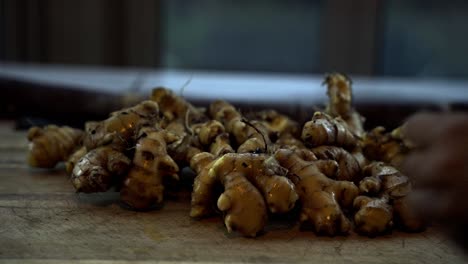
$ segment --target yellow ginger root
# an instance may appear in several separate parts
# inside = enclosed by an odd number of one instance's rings
[[[96,192],[103,192],[108,190],[112,186],[118,184],[122,181],[122,177],[126,174],[130,166],[131,161],[124,155],[120,152],[115,150],[109,146],[103,146],[92,150],[82,157],[74,167],[71,176],[71,181],[77,192],[83,192],[87,193]]]
[[[398,170],[392,166],[384,164],[383,162],[374,162],[365,167],[363,171],[365,175],[372,175],[364,178],[360,183],[359,187],[361,192],[365,193],[374,194],[378,193],[381,196],[387,196],[393,206],[394,217],[396,225],[405,231],[415,232],[424,230],[426,223],[411,209],[407,203],[407,196],[411,191],[412,186],[407,176],[404,175]]]
[[[292,149],[304,149],[306,148],[302,141],[299,139],[290,134],[282,134],[275,142],[274,147],[277,149],[281,149],[285,148]]]
[[[223,125],[218,121],[214,120],[212,120],[205,122],[196,124],[191,127],[194,133],[198,138],[199,141],[201,145],[206,146],[210,146],[218,135],[225,133],[225,129]]]
[[[326,112],[333,117],[341,117],[347,124],[350,130],[353,134],[359,138],[363,137],[365,133],[363,126],[364,118],[356,111],[352,107],[352,90],[351,86],[352,82],[347,76],[338,73],[334,73],[326,76],[324,83],[327,85],[327,94],[329,98],[329,103],[327,107]]]
[[[404,123],[404,124],[396,128],[390,132],[390,138],[396,141],[400,141],[405,148],[402,149],[404,149],[403,152],[407,152],[410,150],[415,148],[416,147],[413,141],[412,143],[406,136],[404,132],[405,130],[406,123]]]
[[[399,133],[400,129],[398,128],[392,132],[386,133],[384,127],[377,127],[372,130],[366,134],[362,142],[363,152],[366,157],[371,160],[377,160],[382,161],[398,168],[402,162],[409,150],[409,147],[405,145]]]
[[[82,139],[83,131],[66,126],[60,127],[53,125],[49,125],[43,128],[33,127],[29,129],[27,137],[30,142],[27,160],[29,165],[33,167],[50,168],[55,167],[58,162],[65,161],[80,143]]]
[[[211,151],[217,156],[225,153],[234,152],[229,144],[229,138],[224,135],[225,131],[223,124],[216,120],[208,120],[205,114],[181,97],[176,95],[172,91],[160,87],[153,90],[151,99],[159,104],[160,108],[165,120],[164,128],[174,133],[179,136],[180,140],[168,146],[170,154],[176,162],[182,165],[189,163],[193,156],[205,150]]]
[[[170,154],[179,164],[184,165],[190,162],[191,158],[195,155],[210,147],[210,145],[215,143],[218,135],[224,133],[224,127],[220,122],[213,120],[194,124],[187,128],[187,124],[183,123],[179,120],[177,120],[170,122],[165,129],[175,134],[181,139],[169,146],[169,150]]]
[[[256,112],[252,114],[252,119],[259,121],[266,129],[269,133],[269,137],[279,137],[282,135],[288,134],[293,135],[297,135],[300,131],[300,127],[298,123],[294,121],[286,115],[281,114],[274,110],[266,110],[262,111]]]
[[[359,184],[359,188],[361,193],[369,195],[376,195],[379,197],[372,197],[360,196],[354,201],[356,212],[354,219],[356,231],[361,234],[369,236],[375,236],[387,232],[393,225],[393,209],[390,203],[390,196],[394,193],[398,197],[404,194],[408,191],[409,183],[408,179],[399,173],[394,167],[388,166],[381,162],[374,162],[363,168],[363,174],[367,176]]]
[[[76,164],[88,151],[86,147],[87,146],[81,145],[82,146],[78,148],[70,155],[65,164],[65,170],[70,176],[73,170],[73,169]],[[85,131],[90,131],[94,129],[100,125],[100,123],[95,121],[89,121],[85,123]],[[80,143],[84,144],[84,141]],[[84,139],[85,135],[83,135]]]
[[[334,118],[322,112],[315,112],[311,120],[305,124],[303,128],[301,137],[305,144],[310,147],[315,147],[325,145],[330,145],[339,146],[347,149],[351,149],[356,146],[357,142],[356,138],[350,131],[346,123],[342,119],[338,117]]]
[[[230,144],[229,134],[225,132],[224,126],[218,121],[214,120],[209,121],[204,123],[200,123],[193,126],[192,127],[197,140],[204,149],[209,151],[217,157],[227,153],[231,153],[235,152]]]
[[[359,165],[359,166],[361,169],[368,165],[369,165],[370,161],[365,157],[360,148],[355,148],[351,153],[351,154],[357,162]]]
[[[152,90],[151,99],[159,104],[163,119],[160,125],[167,130],[179,136],[180,140],[168,146],[170,154],[179,165],[183,166],[190,162],[191,158],[202,151],[203,147],[209,146],[215,139],[217,135],[224,132],[224,128],[221,123],[213,120],[209,120],[203,111],[195,107],[180,96],[176,95],[170,89],[159,87]]]
[[[68,174],[71,174],[75,165],[87,152],[87,151],[86,147],[83,146],[78,149],[72,154],[70,155],[65,164],[65,169]]]
[[[248,124],[246,126],[252,128],[251,132],[246,134],[250,134],[247,140],[243,141],[238,147],[237,152],[242,153],[267,153],[268,151],[267,146],[271,144],[271,141],[268,136],[268,133],[261,123],[255,121],[251,122],[246,120],[242,120],[242,123]]]
[[[160,204],[163,200],[163,193],[164,189],[163,182],[164,177],[169,176],[178,179],[178,175],[179,167],[167,153],[166,144],[176,141],[178,139],[175,135],[164,130],[151,127],[144,127],[139,131],[139,135],[135,150],[135,154],[133,160],[133,165],[124,181],[120,194],[122,202],[134,209],[141,210],[145,210],[150,209]]]
[[[193,157],[190,163],[190,167],[196,172],[197,176],[194,181],[193,188],[193,192],[191,198],[191,206],[190,217],[202,217],[211,215],[214,211],[211,205],[211,201],[215,200],[215,194],[214,190],[217,183],[218,183],[218,179],[209,174],[209,172],[213,164],[217,157],[211,153],[205,152],[201,152]]]
[[[193,169],[199,174],[195,180],[193,197],[197,198],[200,197],[205,202],[197,202],[196,204],[202,206],[208,205],[209,200],[205,200],[203,194],[207,191],[198,192],[196,186],[203,187],[207,182],[203,181],[207,177],[214,181],[221,177],[232,172],[240,172],[261,191],[265,198],[271,212],[276,212],[280,213],[289,211],[294,205],[297,199],[297,195],[291,182],[286,177],[280,176],[286,172],[276,161],[273,157],[269,157],[263,154],[243,153],[229,153],[217,158],[211,154],[204,152],[193,157],[191,164]],[[211,157],[212,163],[207,163],[208,157]],[[205,170],[206,174],[203,173]]]
[[[293,149],[294,153],[299,157],[304,160],[307,161],[317,161],[318,159],[315,155],[311,150],[306,148],[301,148],[303,149]],[[335,162],[331,162],[328,167],[324,168],[325,169],[326,169],[325,175],[330,178],[334,175],[335,175],[338,169],[338,164]],[[327,162],[323,163],[326,164],[326,163]]]
[[[84,144],[89,151],[99,146],[111,144],[115,150],[123,151],[134,145],[134,139],[138,131],[141,127],[154,125],[159,120],[159,108],[157,103],[152,101],[146,100],[135,106],[111,113],[109,118],[100,122],[89,122],[86,126],[86,134],[84,138]]]
[[[359,188],[361,193],[369,194],[372,195],[381,194],[389,195],[393,199],[400,198],[406,196],[411,190],[411,183],[408,178],[399,171],[394,167],[386,164],[382,162],[374,162],[363,168],[363,174],[368,177],[363,178],[359,184]]]
[[[338,165],[335,161],[329,160],[305,161],[299,154],[292,150],[284,149],[280,149],[275,153],[275,157],[282,166],[288,169],[288,176],[294,183],[302,204],[301,215],[300,219],[302,223],[310,223],[317,234],[322,234],[331,236],[341,234],[345,234],[349,232],[351,228],[351,224],[344,214],[342,208],[347,208],[351,206],[355,197],[358,195],[358,189],[352,182],[344,181],[337,181],[330,179],[326,175],[335,175]]]
[[[173,143],[168,146],[169,152],[176,162],[182,165],[189,163],[193,156],[205,150],[209,151],[216,156],[234,152],[234,151],[230,145],[229,134],[225,133],[224,127],[220,122],[213,120],[192,125],[191,128],[194,134],[188,134],[185,127],[182,123],[175,121],[169,124],[166,128],[167,131],[170,131],[179,136],[180,140]]]
[[[224,186],[225,190],[218,199],[217,204],[218,209],[225,213],[224,222],[228,232],[237,231],[246,236],[255,237],[262,230],[265,225],[267,217],[266,209],[264,203],[263,198],[259,191],[248,181],[242,173],[238,172],[233,172],[221,178],[221,182]]]
[[[386,195],[378,198],[373,198],[365,196],[358,196],[354,201],[354,207],[357,212],[354,217],[355,229],[358,233],[372,237],[383,233],[389,230],[393,225],[393,208],[389,203],[389,199]]]
[[[219,181],[224,187],[224,192],[218,199],[217,206],[221,211],[225,212],[225,225],[229,232],[236,230],[246,236],[256,236],[263,228],[267,219],[267,212],[265,203],[261,194],[240,172],[233,172],[219,176],[214,174],[211,168],[215,164],[215,159],[211,154],[204,152],[195,156],[192,160],[198,164],[206,164],[204,167],[193,165],[198,174],[194,182],[194,186],[192,196],[192,208],[190,214],[191,217],[202,217],[212,213],[211,201],[214,197],[213,191],[215,184]]]
[[[253,122],[251,123],[245,120],[241,114],[236,110],[234,106],[222,100],[219,100],[212,103],[209,110],[211,117],[223,124],[227,132],[234,136],[235,139],[238,146],[237,152],[242,153],[259,153],[266,152],[266,145],[271,143],[268,137],[268,132],[262,124],[258,122]]]
[[[352,110],[352,96],[351,83],[350,79],[346,76],[338,73],[334,73],[326,75],[324,82],[327,86],[327,94],[329,98],[329,103],[327,107],[327,113],[335,117],[340,116],[343,118],[347,118]]]
[[[326,159],[335,160],[339,166],[335,178],[338,180],[354,181],[352,182],[357,183],[362,179],[361,169],[359,163],[354,156],[344,149],[339,147],[331,146],[320,146],[312,149],[312,151],[318,159]]]
[[[232,153],[234,151],[230,145],[229,134],[225,133],[224,126],[219,122],[215,120],[211,120],[206,122],[194,124],[190,127],[192,134],[188,133],[186,125],[176,120],[168,124],[166,130],[176,134],[180,139],[167,147],[172,158],[173,157],[175,161],[181,164],[189,163],[193,157],[204,149],[207,149],[217,157],[226,153]]]
[[[285,148],[298,149],[305,148],[303,142],[299,139],[300,135],[300,128],[299,124],[291,119],[287,116],[279,113],[274,110],[264,110],[266,111],[261,111],[252,115],[255,120],[257,120],[252,123],[260,123],[265,129],[268,133],[268,138],[273,141],[272,152],[277,149]]]
[[[177,120],[175,120],[167,125],[165,130],[177,136],[180,139],[168,145],[168,151],[170,156],[182,167],[189,163],[192,157],[197,154],[201,152],[202,146],[195,135],[192,135],[187,133],[185,125]]]
[[[392,166],[386,165],[382,162],[374,162],[365,167],[363,171],[365,175],[370,175],[362,180],[359,185],[360,192],[379,196],[376,198],[359,198],[369,202],[363,202],[359,200],[355,200],[355,208],[358,210],[355,216],[356,231],[365,235],[374,236],[382,233],[390,229],[394,222],[393,218],[395,217],[395,221],[402,229],[410,231],[419,231],[424,229],[424,223],[418,218],[414,212],[410,210],[406,203],[406,196],[411,190],[411,184],[409,179]]]
[[[227,133],[223,133],[221,134],[220,134],[216,137],[214,142],[210,145],[210,153],[217,157],[229,153],[233,153],[235,152],[230,144],[229,134]]]
[[[175,94],[170,90],[162,87],[158,87],[153,90],[151,96],[151,100],[158,103],[162,113],[165,120],[169,123],[175,120],[180,120],[186,122],[190,124],[203,122],[207,119],[203,112],[198,109],[188,102],[183,98]]]
[[[192,195],[192,207],[190,215],[194,217],[200,217],[208,215],[212,212],[211,202],[213,198],[214,185],[218,182],[224,186],[224,191],[217,200],[217,207],[225,213],[225,224],[229,232],[236,230],[247,236],[254,236],[263,229],[267,218],[267,206],[272,213],[283,213],[292,209],[298,197],[291,180],[279,175],[284,174],[284,169],[278,164],[274,158],[262,154],[244,153],[228,153],[216,159],[212,154],[204,152],[193,157],[191,164],[192,168],[197,172]]]
[[[190,216],[203,217],[221,210],[228,232],[236,230],[246,236],[255,236],[264,228],[269,213],[287,213],[299,199],[301,204],[300,222],[305,226],[312,226],[316,234],[336,235],[349,233],[352,225],[345,213],[352,213],[356,231],[364,235],[373,236],[385,233],[394,225],[408,231],[421,231],[425,223],[414,214],[407,201],[407,195],[411,190],[411,181],[397,170],[407,152],[413,146],[405,140],[401,127],[389,132],[380,126],[365,134],[363,127],[364,118],[352,107],[352,81],[344,75],[334,73],[327,76],[324,82],[327,86],[328,104],[324,112],[318,112],[301,128],[298,123],[273,109],[252,113],[246,118],[231,104],[221,100],[211,103],[208,112],[191,104],[171,91],[161,87],[153,89],[151,99],[113,113],[104,121],[86,123],[84,132],[67,127],[48,126],[43,129],[35,127],[29,130],[30,149],[28,161],[31,166],[51,168],[61,161],[66,161],[66,169],[77,192],[103,192],[114,186],[120,191],[121,201],[135,210],[148,210],[163,203],[167,178],[178,179],[179,168],[189,164],[197,175],[194,181]]]
[[[159,104],[160,108],[165,120],[164,128],[176,134],[180,137],[179,141],[169,146],[169,151],[172,157],[180,164],[188,163],[194,155],[199,153],[203,150],[208,150],[213,142],[215,142],[218,135],[225,133],[223,124],[215,120],[209,120],[203,111],[195,107],[183,98],[174,94],[173,92],[167,89],[159,87],[153,90],[151,99]]]
[[[268,136],[268,132],[263,126],[260,122],[254,121],[250,122],[246,120],[241,120],[254,130],[257,132],[252,134],[249,138],[240,145],[237,150],[238,153],[268,153],[268,146],[272,143]]]

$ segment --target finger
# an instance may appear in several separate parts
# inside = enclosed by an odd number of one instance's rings
[[[461,174],[463,174],[462,169],[459,169],[454,158],[452,159],[446,155],[446,153],[438,148],[432,148],[421,151],[415,151],[408,155],[403,162],[402,167],[402,172],[412,180],[416,188],[433,188],[446,189],[456,185],[459,180]]]
[[[446,135],[457,133],[462,130],[468,129],[468,115],[461,113],[420,113],[410,117],[402,127],[402,132],[405,138],[413,143],[417,147],[426,147],[436,140],[442,138]]]
[[[414,151],[405,158],[402,164],[402,171],[404,175],[408,176],[415,185],[417,187],[425,186],[429,186],[433,185],[433,173],[432,162],[430,162],[433,153],[426,151]]]
[[[401,165],[401,172],[412,180],[414,181],[418,181],[419,175],[419,168],[422,163],[426,159],[427,153],[422,151],[413,151],[405,157]]]
[[[439,114],[431,113],[419,113],[410,117],[404,124],[401,131],[405,138],[418,147],[421,147],[426,145],[433,140],[434,137],[433,132],[434,134],[433,128],[435,123],[439,116]]]
[[[425,189],[423,190],[416,190],[409,194],[407,198],[410,206],[418,215],[422,216],[427,219],[433,219],[438,221],[442,221],[450,217],[449,213],[454,201],[450,200],[450,198],[447,192],[438,191],[438,190]]]

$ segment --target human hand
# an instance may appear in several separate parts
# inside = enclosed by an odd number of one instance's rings
[[[408,197],[415,210],[423,217],[441,223],[448,231],[451,236],[460,242],[464,242],[468,233],[468,114],[460,113],[448,113],[440,114],[422,113],[410,117],[403,129],[404,137],[414,145],[415,149],[408,155],[403,164],[403,172],[411,178],[415,184],[413,193]]]

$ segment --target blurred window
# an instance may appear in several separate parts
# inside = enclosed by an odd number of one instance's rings
[[[201,0],[165,0],[166,26],[165,34],[166,44],[162,59],[164,66],[172,68],[180,68],[222,70],[245,70],[295,72],[319,72],[320,21],[321,1],[315,0],[287,1],[275,0],[229,1]]]
[[[387,1],[384,10],[384,19],[382,28],[383,36],[380,57],[378,64],[378,74],[389,76],[420,76],[443,77],[468,77],[468,1],[458,0],[441,1],[429,0],[413,0],[411,1]]]
[[[42,1],[16,0],[0,0],[0,62],[4,61],[118,66],[125,67],[129,66],[180,69],[263,72],[265,71],[316,74],[333,71],[345,72],[353,75],[415,77],[468,78],[468,0],[437,1],[433,0],[361,0],[357,1],[331,0],[148,0],[141,1],[121,0]]]

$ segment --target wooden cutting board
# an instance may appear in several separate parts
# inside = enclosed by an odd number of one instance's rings
[[[464,254],[435,228],[430,228],[423,233],[409,234],[398,232],[373,239],[352,234],[346,237],[317,237],[311,232],[300,231],[297,225],[283,219],[275,219],[268,225],[264,234],[257,238],[250,239],[226,232],[219,217],[199,221],[189,218],[189,195],[183,196],[166,202],[161,210],[149,212],[133,212],[120,207],[118,203],[118,193],[112,192],[97,194],[76,194],[63,171],[30,169],[24,163],[26,147],[25,133],[14,132],[9,125],[2,124],[0,128],[0,262],[11,263],[150,263],[190,263],[194,262],[215,263],[358,263],[465,263]]]

